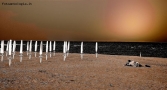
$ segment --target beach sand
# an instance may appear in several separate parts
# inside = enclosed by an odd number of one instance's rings
[[[62,53],[57,53],[50,58],[48,53],[48,60],[45,59],[45,53],[43,56],[42,63],[40,63],[39,55],[37,52],[37,57],[34,57],[34,52],[32,52],[32,58],[28,59],[25,51],[24,54],[23,60],[21,63],[20,60],[19,54],[17,51],[14,59],[13,59],[10,67],[9,68],[7,56],[4,56],[3,62],[0,62],[0,90],[163,90],[167,89],[167,58],[147,57],[132,56],[116,55],[106,55],[98,54],[98,58],[96,58],[95,54],[83,54],[83,58],[82,61],[79,53],[69,53],[69,55],[64,62]],[[129,59],[136,61],[144,65],[149,65],[152,67],[129,67],[124,65]]]

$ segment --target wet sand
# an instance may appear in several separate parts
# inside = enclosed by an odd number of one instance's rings
[[[0,90],[37,90],[163,90],[167,89],[167,58],[147,57],[132,56],[114,55],[106,55],[98,54],[98,58],[95,57],[95,54],[84,54],[82,61],[79,53],[69,53],[69,55],[66,59],[66,61],[63,61],[63,53],[57,53],[50,58],[48,53],[48,60],[45,59],[45,55],[43,54],[42,64],[40,61],[38,52],[36,57],[34,57],[34,53],[32,53],[32,57],[30,60],[24,51],[23,61],[21,63],[20,60],[19,53],[17,52],[14,58],[10,67],[9,67],[7,58],[5,55],[3,62],[0,62]],[[150,68],[146,67],[132,67],[124,66],[128,59],[132,60],[137,61],[143,65],[147,64],[151,66]]]

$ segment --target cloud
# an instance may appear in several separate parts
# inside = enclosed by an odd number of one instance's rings
[[[46,40],[47,38],[47,33],[45,31],[47,30],[44,30],[36,26],[35,24],[31,23],[24,23],[16,21],[12,19],[13,17],[17,16],[17,14],[11,11],[2,11],[1,9],[0,14],[0,33],[1,31],[0,35],[0,39],[3,40],[10,40],[8,39],[17,40],[32,40],[30,39],[37,40]]]

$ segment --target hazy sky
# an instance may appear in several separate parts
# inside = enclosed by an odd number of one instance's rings
[[[167,0],[0,0],[0,39],[3,40],[10,40],[8,39],[17,40],[57,40],[62,41],[60,40],[83,41],[100,41],[137,42],[167,42]],[[33,5],[6,5],[12,3],[24,3],[30,3]]]

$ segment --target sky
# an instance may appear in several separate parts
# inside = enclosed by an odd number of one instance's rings
[[[0,40],[10,40],[8,39],[17,40],[49,40],[62,41],[66,40],[71,41],[92,41],[115,42],[167,42],[167,0],[0,0]],[[16,5],[9,5],[12,3],[20,3]],[[29,5],[20,5],[23,3],[31,4]]]

